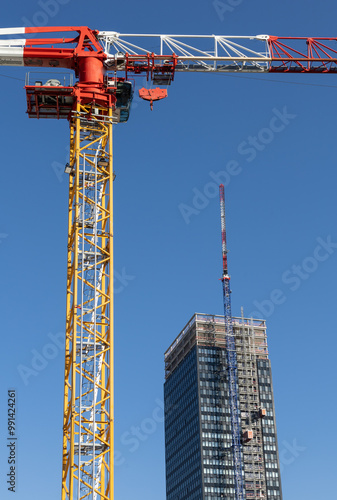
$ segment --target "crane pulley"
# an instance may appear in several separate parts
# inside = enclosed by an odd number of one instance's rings
[[[153,109],[153,102],[167,97],[167,90],[165,89],[159,89],[158,87],[154,89],[149,89],[143,88],[139,90],[139,96],[144,100],[146,100],[150,102],[150,107],[152,111]]]

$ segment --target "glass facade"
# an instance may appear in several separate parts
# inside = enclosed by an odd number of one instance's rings
[[[167,500],[176,500],[180,499],[201,500],[202,494],[201,449],[198,386],[197,351],[194,347],[181,362],[175,371],[174,376],[169,378],[165,384],[164,390],[165,406],[165,448],[166,452]]]
[[[167,500],[213,500],[218,499],[235,500],[235,483],[233,462],[232,441],[224,325],[223,317],[195,314],[165,354],[166,381],[164,386],[165,412],[166,484]],[[238,379],[237,390],[241,416],[242,456],[246,500],[269,499],[282,500],[275,417],[270,363],[267,349],[265,321],[233,317],[238,369]]]
[[[229,406],[227,375],[223,368],[226,363],[226,357],[225,350],[217,347],[205,347],[198,347],[198,353],[201,421],[203,486],[205,500],[212,500],[219,498],[235,499],[233,458],[232,449],[231,422]]]
[[[272,383],[271,368],[269,359],[261,359],[257,361],[259,389],[261,403],[266,410],[266,415],[262,422],[263,449],[264,455],[264,462],[266,481],[267,499],[282,500],[279,460],[276,430],[275,413],[273,396]]]

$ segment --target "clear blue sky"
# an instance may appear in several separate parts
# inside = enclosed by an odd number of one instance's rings
[[[232,280],[233,315],[240,315],[241,305],[247,315],[256,311],[267,320],[270,354],[272,362],[284,500],[333,498],[335,493],[336,444],[336,324],[335,320],[337,243],[336,198],[337,75],[227,76],[178,74],[167,98],[150,111],[148,105],[136,98],[129,123],[115,128],[115,218],[116,322],[116,449],[120,452],[116,475],[116,499],[165,500],[164,436],[161,410],[164,374],[163,353],[195,311],[222,314],[220,225],[218,197],[215,193],[212,175],[226,170],[230,161],[239,164],[226,189],[229,263]],[[21,364],[31,368],[32,358],[64,331],[65,309],[67,204],[67,180],[58,167],[67,161],[68,122],[29,120],[25,114],[24,69],[2,67],[0,81],[2,91],[1,114],[0,224],[1,304],[0,493],[3,500],[56,500],[60,499],[63,378],[64,359],[61,346],[49,351],[50,358],[25,385],[17,369]],[[38,22],[53,25],[87,25],[94,29],[134,33],[163,33],[304,36],[336,36],[337,7],[335,1],[232,1],[236,6],[219,17],[211,1],[99,1],[54,0],[54,13],[40,17],[47,2],[13,0],[2,10],[1,27],[9,27]],[[18,397],[18,489],[15,495],[6,490],[7,452],[5,440],[7,388],[15,387]],[[245,142],[267,129],[277,113],[287,114],[288,123],[261,148],[247,154]],[[186,222],[182,214],[182,204],[197,210]],[[129,439],[136,426],[141,428],[141,438]]]

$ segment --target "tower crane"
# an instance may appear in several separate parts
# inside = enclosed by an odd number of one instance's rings
[[[232,436],[233,462],[236,497],[237,500],[245,500],[243,468],[243,462],[241,444],[240,408],[239,407],[237,387],[238,382],[237,371],[237,362],[235,340],[232,321],[231,302],[230,278],[228,270],[226,226],[224,185],[222,183],[219,188],[220,200],[221,229],[222,241],[222,257],[223,265],[222,278],[224,310],[226,349],[226,353],[228,380],[231,424]]]
[[[69,175],[67,285],[63,436],[62,500],[75,499],[112,500],[114,483],[113,464],[114,429],[113,338],[113,183],[114,179],[112,137],[113,124],[128,121],[134,88],[129,76],[145,76],[153,85],[170,86],[178,72],[224,73],[228,72],[289,73],[337,73],[337,38],[293,38],[264,35],[252,36],[214,36],[123,34],[117,32],[92,30],[87,27],[64,27],[0,28],[0,65],[54,70],[64,69],[74,71],[76,81],[60,81],[54,76],[46,81],[26,79],[27,114],[31,118],[68,119],[70,126],[70,158],[65,170]],[[242,466],[236,444],[234,448],[236,499],[243,499]],[[150,102],[151,109],[154,101],[167,97],[167,89],[156,88],[140,89],[140,97]],[[225,316],[230,317],[228,306],[229,281],[224,273]],[[237,420],[237,407],[232,406],[232,422]],[[235,356],[231,362],[235,372]]]

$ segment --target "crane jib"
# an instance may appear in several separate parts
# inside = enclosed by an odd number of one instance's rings
[[[52,67],[56,66],[79,71],[78,62],[82,58],[93,57],[101,61],[104,68],[136,74],[145,73],[152,80],[156,70],[164,72],[165,61],[175,58],[174,71],[195,72],[234,72],[239,71],[248,72],[337,73],[337,62],[336,37],[282,37],[266,35],[247,36],[197,35],[172,35],[122,34],[114,32],[91,30],[86,27],[57,27],[37,28],[0,28],[0,65],[18,66],[29,65]],[[7,37],[21,34],[30,35],[35,34],[38,38],[1,39],[2,35]],[[68,34],[58,38],[43,38],[43,34]],[[145,59],[150,57],[158,58],[149,65]],[[89,46],[91,54],[87,51]]]

